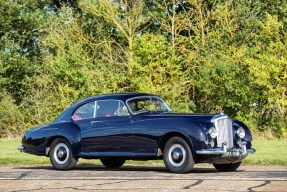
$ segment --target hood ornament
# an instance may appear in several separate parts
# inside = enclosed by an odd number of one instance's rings
[[[221,110],[220,113],[220,115],[224,115],[224,110]]]

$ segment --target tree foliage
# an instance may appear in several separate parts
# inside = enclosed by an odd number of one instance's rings
[[[0,90],[0,137],[11,137],[19,135],[28,128],[51,121],[64,109],[77,100],[85,97],[104,93],[119,92],[146,92],[160,94],[175,111],[202,113],[217,113],[222,110],[232,117],[242,120],[251,127],[253,132],[262,132],[271,130],[274,136],[283,137],[287,135],[287,44],[286,26],[287,2],[278,0],[267,1],[251,0],[247,1],[175,0],[146,1],[142,0],[64,0],[40,0],[36,1],[0,0]]]

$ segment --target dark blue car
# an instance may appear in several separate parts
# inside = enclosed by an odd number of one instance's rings
[[[76,166],[78,158],[95,159],[100,159],[103,164],[109,168],[117,168],[123,165],[128,159],[138,160],[163,159],[166,166],[169,171],[179,173],[189,172],[193,167],[195,163],[212,163],[218,171],[235,171],[240,165],[242,160],[250,153],[256,152],[252,147],[252,138],[249,130],[246,125],[237,120],[232,120],[227,116],[223,114],[209,115],[211,114],[185,114],[173,113],[166,103],[158,95],[138,93],[126,93],[124,94],[115,94],[101,95],[87,98],[79,101],[68,108],[51,123],[31,129],[25,133],[19,150],[29,153],[42,156],[49,156],[52,164],[56,169],[65,170],[71,169]]]

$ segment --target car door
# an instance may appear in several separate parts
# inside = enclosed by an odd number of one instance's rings
[[[132,156],[133,154],[132,148],[130,144],[130,141],[132,137],[132,123],[129,114],[122,101],[114,100],[104,100],[100,101],[95,101],[95,108],[94,117],[89,121],[89,125],[81,128],[81,154],[85,156],[97,156],[101,157],[118,156]],[[82,124],[86,124],[86,122]]]
[[[156,120],[152,118],[148,115],[136,115],[132,117],[133,121],[133,142],[134,150],[133,148],[134,156],[152,156],[156,155],[158,146],[158,141],[162,133],[161,132],[159,128],[159,126]]]
[[[160,138],[163,134],[163,130],[159,119],[155,117],[150,113],[154,109],[162,109],[160,104],[158,105],[159,100],[151,97],[139,97],[137,98],[132,98],[127,102],[131,111],[133,114],[132,121],[133,119],[133,136],[134,156],[152,156],[156,155],[158,146],[158,142]]]

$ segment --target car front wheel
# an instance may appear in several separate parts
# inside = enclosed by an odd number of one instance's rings
[[[194,164],[194,162],[190,147],[189,146],[186,142],[185,140],[180,137],[171,137],[173,138],[169,139],[165,145],[164,150],[163,157],[165,165],[170,172],[179,173],[184,173],[188,172],[193,168]]]
[[[102,164],[106,167],[109,168],[118,168],[122,166],[125,162],[125,160],[121,160],[107,159],[101,159]]]
[[[232,164],[213,164],[213,165],[218,171],[223,172],[232,172],[234,171],[240,166],[241,162],[242,161]]]
[[[67,170],[71,169],[75,167],[77,163],[77,159],[73,157],[70,143],[65,139],[61,138],[58,138],[53,141],[50,147],[51,151],[50,149],[49,155],[51,163],[53,166],[55,168],[59,170]]]

